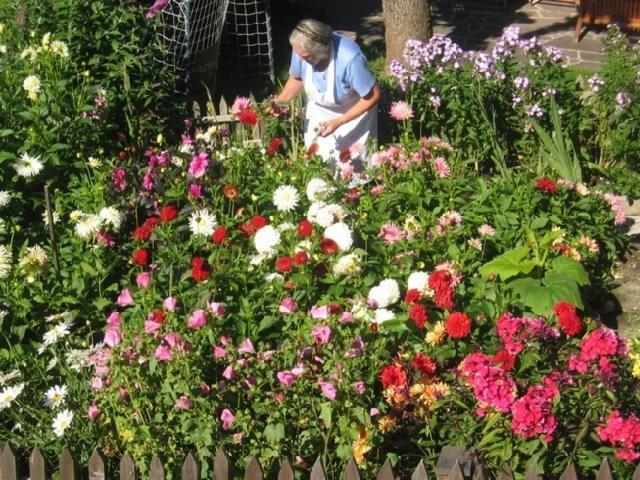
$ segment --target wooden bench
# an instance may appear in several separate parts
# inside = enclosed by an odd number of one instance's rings
[[[578,11],[578,17],[576,25],[576,41],[580,41],[583,25],[607,25],[611,23],[617,23],[621,28],[635,30],[640,29],[640,0],[576,0]]]

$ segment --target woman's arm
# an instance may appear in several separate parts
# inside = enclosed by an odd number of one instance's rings
[[[304,85],[302,79],[297,77],[289,76],[281,92],[275,99],[276,102],[289,102],[300,93],[303,89]]]
[[[337,128],[367,111],[375,106],[379,100],[381,94],[379,86],[375,84],[368,94],[360,98],[358,102],[340,117],[336,119],[324,122],[320,125],[322,129],[318,132],[320,136],[325,137],[333,133]]]

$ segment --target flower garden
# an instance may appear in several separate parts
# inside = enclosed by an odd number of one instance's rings
[[[354,457],[361,471],[375,471],[389,457],[397,472],[410,471],[421,457],[432,463],[444,445],[474,446],[490,470],[507,463],[520,477],[531,465],[556,476],[572,461],[582,472],[593,473],[607,456],[619,478],[630,478],[640,456],[640,346],[602,323],[601,298],[612,289],[614,264],[625,252],[623,196],[638,196],[640,53],[614,26],[610,29],[603,68],[597,73],[572,71],[564,66],[562,53],[507,29],[492,52],[465,52],[445,36],[407,44],[404,58],[392,64],[390,75],[380,79],[390,103],[379,114],[388,117],[394,141],[379,147],[365,172],[357,168],[361,145],[340,152],[335,173],[298,138],[298,109],[238,97],[233,106],[237,127],[186,118],[186,101],[170,92],[171,74],[154,61],[153,24],[143,8],[110,0],[66,1],[46,12],[33,0],[23,10],[0,1],[0,99],[4,120],[0,134],[0,325],[0,430],[3,441],[53,454],[68,446],[82,459],[97,445],[109,459],[129,453],[143,476],[153,454],[162,457],[168,472],[177,472],[187,450],[196,452],[206,477],[220,445],[241,466],[254,454],[268,472],[289,455],[299,476],[320,456],[330,477],[337,477],[346,459]],[[238,129],[265,123],[265,145],[241,142]]]

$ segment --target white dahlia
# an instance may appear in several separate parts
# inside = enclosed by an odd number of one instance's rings
[[[8,205],[11,199],[11,195],[10,192],[6,191],[0,191],[0,207],[4,207]]]
[[[374,323],[379,324],[392,320],[396,317],[393,311],[384,308],[380,308],[375,311],[375,314]]]
[[[270,254],[274,252],[274,248],[280,243],[281,235],[275,228],[269,225],[266,225],[257,231],[254,237],[254,244],[258,253],[265,254]]]
[[[204,208],[204,209],[194,211],[189,218],[189,227],[193,235],[209,236],[213,234],[217,224],[217,220],[215,214],[210,213],[208,209]]]
[[[350,249],[353,243],[352,234],[349,226],[341,222],[337,222],[325,229],[324,233],[324,237],[333,240],[338,246],[341,251],[346,251]]]
[[[348,254],[339,258],[333,267],[334,274],[339,275],[357,275],[360,271],[360,266],[358,263],[358,257],[354,254]]]
[[[428,280],[429,274],[423,271],[415,271],[410,274],[408,280],[408,284],[407,286],[408,290],[416,290],[424,294],[426,293],[429,288],[428,285]]]
[[[299,196],[298,192],[295,187],[288,185],[282,185],[275,190],[272,200],[277,209],[280,211],[288,212],[293,210],[298,204],[299,200]]]
[[[12,261],[12,254],[10,250],[4,245],[0,245],[0,280],[8,277],[11,271]]]
[[[369,291],[368,298],[369,302],[375,302],[377,308],[385,308],[397,302],[400,298],[400,290],[397,282],[392,279],[385,279]]]
[[[101,209],[98,215],[104,224],[112,226],[116,230],[118,230],[121,224],[122,220],[122,215],[115,207],[111,206],[112,207],[105,207]]]
[[[26,178],[34,176],[38,174],[43,168],[43,164],[40,160],[40,157],[36,156],[35,157],[31,156],[25,152],[21,155],[20,159],[15,162],[14,167],[17,171],[18,175]]]
[[[308,183],[306,189],[306,194],[308,199],[312,202],[325,200],[329,194],[333,192],[333,188],[328,185],[326,181],[318,178],[312,178]]]
[[[326,228],[335,223],[343,220],[345,216],[344,210],[340,205],[334,204],[329,204],[320,208],[317,213],[315,221],[322,227]]]
[[[83,214],[79,217],[75,226],[75,231],[78,236],[85,239],[90,238],[96,236],[100,229],[102,222],[100,216],[96,215]]]

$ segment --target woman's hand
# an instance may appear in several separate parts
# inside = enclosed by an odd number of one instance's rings
[[[342,125],[342,121],[339,119],[334,119],[319,123],[319,129],[318,134],[322,137],[326,137],[334,133],[336,129]]]

